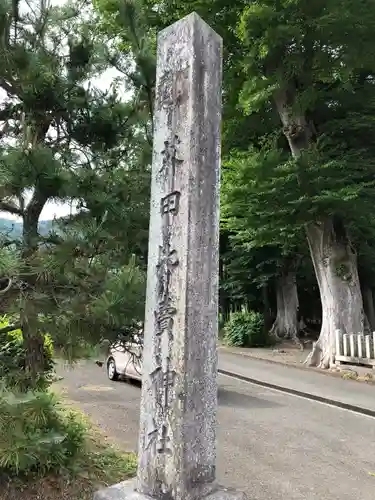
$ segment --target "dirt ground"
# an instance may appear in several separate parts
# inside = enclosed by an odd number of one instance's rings
[[[308,368],[304,363],[312,347],[310,343],[302,350],[295,344],[291,342],[284,342],[272,348],[244,348],[228,347],[224,345],[219,345],[219,350],[266,361],[272,363],[276,363],[323,372],[327,375],[335,376],[366,383],[375,384],[375,370],[370,368],[372,367],[346,364],[343,364],[334,370],[322,370],[318,368]]]
[[[302,352],[299,346],[289,342],[284,343],[280,344],[276,347],[270,348],[238,348],[221,345],[220,348],[232,353],[244,355],[273,362],[297,366],[302,366],[310,351],[310,346],[307,346]]]

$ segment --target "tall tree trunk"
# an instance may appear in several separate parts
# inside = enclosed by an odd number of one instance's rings
[[[362,298],[358,274],[356,255],[348,239],[343,222],[334,216],[321,217],[307,225],[306,231],[312,259],[319,287],[322,306],[322,326],[320,335],[306,361],[307,365],[328,368],[335,363],[335,330],[339,329],[344,333],[362,333],[364,329],[364,316]],[[316,131],[313,122],[308,120],[303,110],[298,111],[297,91],[293,81],[289,85],[277,91],[274,96],[275,102],[291,152],[294,158],[300,158],[305,150],[310,148],[315,141]],[[317,196],[313,183],[305,179],[305,172],[303,166],[299,165],[298,180],[302,190],[310,197]]]
[[[264,283],[261,288],[262,292],[263,309],[264,323],[265,332],[269,333],[269,331],[272,326],[272,318],[270,304],[268,293],[268,284]]]
[[[219,261],[219,281],[220,285],[219,290],[219,311],[222,317],[223,322],[226,322],[226,295],[225,290],[224,290],[222,285],[224,281],[224,263],[222,258],[220,256]]]
[[[36,268],[37,264],[39,239],[38,228],[39,217],[47,199],[40,191],[36,188],[29,204],[23,215],[23,243],[21,256],[23,269],[22,268],[21,277],[23,287],[21,299],[20,321],[23,337],[24,346],[26,351],[25,370],[31,387],[35,387],[40,377],[44,372],[44,337],[39,328],[38,311],[35,301],[35,293],[38,287],[37,278],[38,271]]]
[[[373,292],[371,288],[369,286],[365,285],[362,291],[364,308],[365,314],[366,314],[371,331],[375,331],[375,310],[374,305]]]
[[[298,305],[299,305],[295,270],[288,269],[290,270],[284,270],[276,283],[277,313],[276,319],[273,325],[270,333],[276,337],[280,338],[291,339],[298,343]]]
[[[363,333],[364,327],[364,315],[361,292],[357,268],[356,255],[346,235],[345,230],[340,220],[330,217],[323,221],[309,224],[307,228],[307,237],[319,287],[322,305],[322,326],[320,335],[306,361],[309,366],[318,366],[322,368],[331,368],[335,361],[335,333],[338,329],[344,334]]]
[[[43,374],[45,362],[44,357],[44,338],[38,327],[38,317],[36,312],[32,310],[32,298],[28,297],[25,302],[24,310],[21,312],[20,319],[24,343],[26,349],[25,370],[31,388],[35,387],[41,375]]]

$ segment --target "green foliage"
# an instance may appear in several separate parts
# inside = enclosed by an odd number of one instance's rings
[[[341,218],[358,252],[361,277],[371,286],[373,281],[375,222],[370,215],[374,196],[375,147],[374,22],[372,1],[352,1],[260,0],[256,2],[225,0],[95,0],[93,10],[82,12],[79,2],[47,8],[43,1],[31,12],[15,14],[6,1],[0,3],[0,85],[5,97],[0,106],[0,209],[22,219],[24,232],[4,226],[0,243],[0,274],[12,276],[17,287],[28,290],[22,298],[27,313],[20,319],[38,329],[38,314],[43,311],[43,324],[61,350],[72,359],[105,337],[130,336],[142,320],[144,305],[155,67],[156,32],[194,10],[224,38],[224,103],[221,249],[221,276],[222,318],[228,317],[228,312],[242,305],[262,312],[268,296],[259,292],[271,288],[286,258],[299,262],[298,286],[305,291],[316,288],[304,233],[306,226],[334,215]],[[78,212],[45,229],[38,219],[49,201],[73,202]],[[309,125],[309,140],[298,143],[299,154],[291,154],[290,135],[298,142],[299,122],[297,116]],[[19,293],[11,293],[3,307],[6,312],[20,314]],[[108,90],[96,86],[96,78],[116,68],[116,76]],[[290,116],[290,126],[281,123],[282,109]],[[346,274],[339,262],[336,271],[343,278]]]
[[[234,153],[224,162],[223,177],[223,210],[222,223],[226,229],[236,234],[236,240],[253,247],[266,245],[279,246],[283,252],[287,252],[295,246],[301,238],[301,234],[306,215],[306,206],[302,199],[297,201],[299,188],[295,167],[292,160],[282,151],[274,148],[266,147],[260,151],[253,149],[244,152]]]
[[[115,449],[108,448],[101,453],[97,453],[95,457],[92,458],[96,459],[95,464],[99,469],[99,467],[108,474],[108,471],[111,471],[111,474],[115,475],[117,473],[120,477],[122,481],[124,477],[134,477],[137,471],[138,459],[136,454],[121,454]]]
[[[23,345],[27,353],[25,372],[31,383],[43,378],[44,367],[40,356],[32,356],[38,332],[48,330],[57,348],[72,359],[100,341],[103,336],[131,335],[131,324],[140,322],[144,295],[144,271],[147,252],[151,145],[151,107],[155,68],[153,55],[148,58],[149,37],[140,35],[141,18],[123,35],[122,43],[100,28],[103,24],[91,7],[77,0],[53,6],[40,0],[16,12],[8,1],[0,3],[0,53],[0,89],[4,95],[0,108],[0,210],[18,218],[13,227],[7,222],[0,227],[0,276],[12,276],[13,286],[2,303],[1,310],[18,318],[24,335]],[[71,203],[73,209],[70,215],[46,224],[40,220],[47,205]],[[125,42],[138,49],[135,69],[129,53],[125,53]],[[101,77],[115,68],[116,76],[106,89]],[[129,6],[125,17],[139,16]]]
[[[280,128],[281,121],[270,131],[277,139],[274,149],[281,149],[286,156],[272,172],[268,169],[268,192],[278,192],[268,205],[274,220],[287,213],[289,217],[285,225],[319,220],[334,213],[342,217],[349,224],[369,210],[369,201],[374,195],[370,172],[374,170],[372,147],[375,142],[368,137],[364,146],[363,136],[373,133],[373,111],[375,91],[373,81],[374,63],[369,54],[375,53],[370,42],[375,23],[365,12],[373,7],[370,1],[365,1],[359,9],[354,1],[306,4],[303,0],[280,2],[273,0],[263,0],[245,7],[238,15],[237,34],[243,46],[242,63],[246,78],[239,98],[246,113],[268,114],[270,106],[277,104],[278,113],[284,121],[284,129]],[[283,137],[283,133],[298,140],[293,130],[298,116],[303,116],[311,129],[309,142],[294,148],[293,156],[299,158],[292,161],[290,146]],[[353,27],[361,26],[361,39],[359,43]],[[281,109],[289,108],[287,127]],[[266,167],[269,162],[264,156],[262,161]],[[285,90],[287,101],[281,104]]]
[[[228,345],[238,347],[262,347],[270,345],[270,339],[265,331],[263,315],[253,311],[239,311],[231,314],[229,321],[225,324],[225,341]]]
[[[11,475],[28,474],[44,474],[50,470],[58,471],[62,468],[71,465],[83,446],[86,434],[86,427],[73,413],[63,414],[54,395],[43,392],[14,393],[1,389],[0,394],[0,471]]]
[[[30,474],[20,474],[16,476],[10,472],[4,474],[4,469],[0,467],[2,489],[1,493],[4,498],[34,498],[43,499],[51,495],[66,499],[92,500],[94,492],[111,484],[115,484],[135,476],[137,465],[137,456],[133,453],[125,453],[109,444],[100,431],[92,425],[88,418],[79,412],[75,410],[70,413],[70,418],[67,423],[68,427],[67,438],[72,441],[74,454],[66,465],[61,466],[48,470],[42,469]],[[58,409],[58,414],[66,423],[67,419],[66,409],[62,406]],[[83,429],[87,429],[83,442],[81,437]],[[79,451],[75,451],[76,446],[80,446]]]
[[[104,262],[99,259],[93,266],[93,275],[95,279],[92,283],[88,278],[84,291],[82,291],[81,283],[76,283],[77,277],[73,274],[68,276],[70,284],[70,294],[63,297],[60,306],[62,310],[52,321],[55,323],[47,326],[52,333],[55,344],[59,349],[60,354],[72,361],[80,357],[85,357],[90,354],[90,345],[94,346],[100,343],[102,339],[114,340],[119,337],[129,339],[139,329],[137,325],[143,321],[146,277],[145,271],[136,265],[134,257],[127,264],[118,269],[107,269]],[[104,276],[99,288],[96,278],[100,275]],[[94,289],[94,293],[90,293],[91,287]],[[90,332],[90,338],[85,332]],[[64,307],[67,312],[63,312]]]
[[[29,380],[25,373],[25,366],[26,352],[22,332],[19,328],[1,333],[1,331],[11,326],[8,317],[3,317],[0,321],[0,378],[3,385],[8,388],[16,388],[23,391],[28,390],[30,385]],[[44,390],[52,381],[52,377],[54,372],[54,366],[53,357],[54,353],[52,340],[49,334],[44,334],[44,363],[43,372],[33,386]]]
[[[109,275],[102,294],[92,304],[89,311],[90,316],[99,320],[105,321],[108,329],[115,328],[126,328],[130,317],[132,325],[134,320],[142,316],[144,311],[145,289],[145,273],[136,266],[134,259],[127,265]]]

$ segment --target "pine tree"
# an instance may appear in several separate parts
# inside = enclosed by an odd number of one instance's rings
[[[12,270],[12,288],[8,295],[7,311],[15,314],[21,328],[26,348],[26,369],[32,386],[43,371],[43,332],[49,330],[68,350],[84,339],[96,340],[104,335],[116,335],[140,319],[140,307],[144,291],[144,263],[145,259],[149,176],[147,167],[149,146],[139,108],[134,96],[125,102],[119,87],[125,83],[131,88],[131,81],[121,74],[106,91],[94,85],[92,79],[111,67],[106,41],[97,29],[97,21],[88,3],[78,1],[57,7],[40,0],[18,9],[18,5],[0,0],[0,88],[6,93],[0,108],[1,131],[0,156],[0,209],[21,218],[23,225],[22,239],[13,241],[4,234],[3,247],[13,248],[17,263]],[[40,215],[50,201],[77,204],[78,213],[55,223],[48,235],[42,236],[39,230]]]

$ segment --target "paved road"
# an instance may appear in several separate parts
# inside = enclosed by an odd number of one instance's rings
[[[329,399],[375,411],[375,386],[350,380],[344,380],[339,376],[335,376],[317,371],[302,368],[298,369],[290,366],[280,364],[270,363],[266,361],[254,359],[247,356],[227,352],[223,349],[220,349],[219,356],[219,368],[223,370],[235,373],[257,380],[279,386],[322,397]],[[369,372],[373,371],[369,368]]]
[[[220,376],[219,383],[218,475],[218,479],[227,486],[239,487],[247,492],[249,500],[354,500],[374,500],[375,478],[370,473],[375,471],[375,419],[355,414],[342,410]],[[121,382],[115,383],[108,381],[104,371],[91,362],[73,370],[63,371],[64,378],[58,385],[66,389],[68,397],[75,402],[119,445],[127,449],[137,450],[140,387]]]

